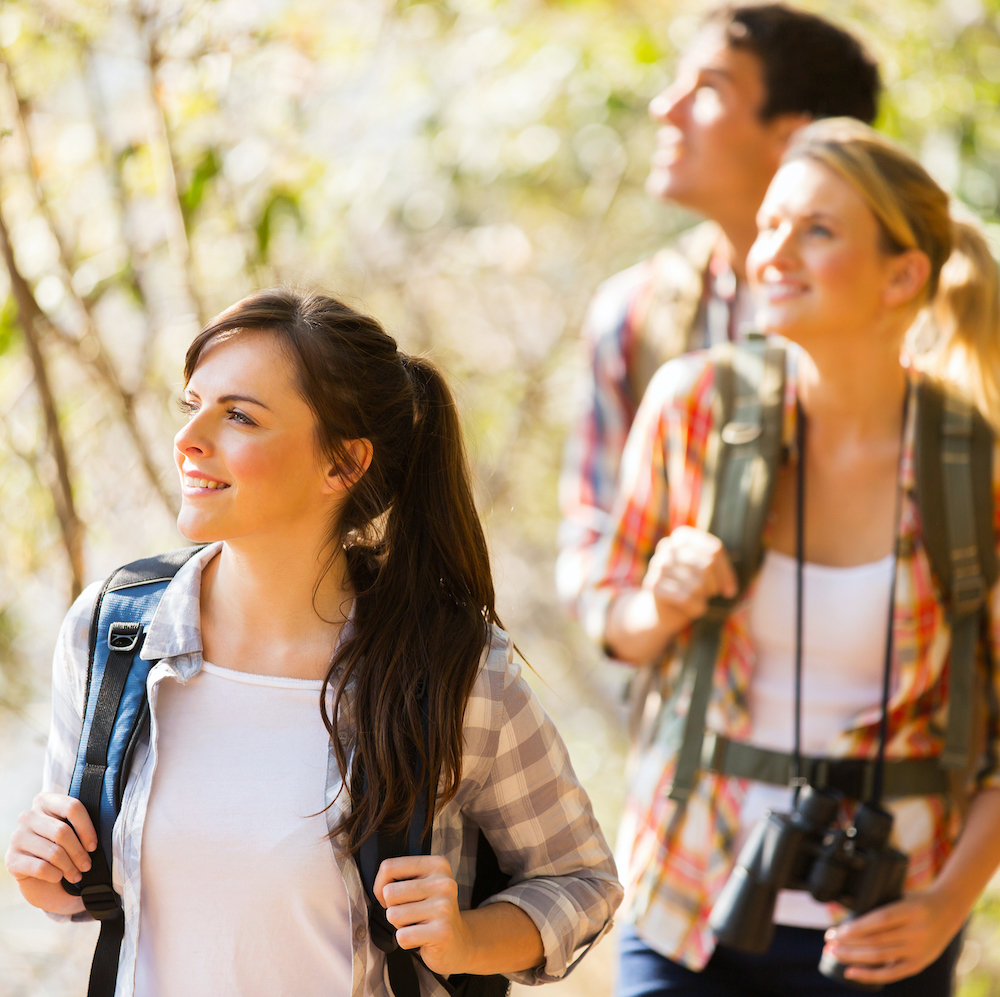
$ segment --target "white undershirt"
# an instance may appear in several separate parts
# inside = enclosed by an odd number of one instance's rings
[[[861,712],[880,705],[893,559],[892,554],[878,561],[844,569],[807,563],[804,567],[803,623],[802,752],[807,755],[827,755],[833,742]],[[751,722],[750,744],[786,752],[793,751],[796,559],[768,549],[749,604],[749,630],[756,654],[756,664],[749,688],[748,700]],[[751,782],[740,815],[739,848],[757,819],[767,810],[788,813],[792,804],[792,789]],[[831,925],[829,908],[802,891],[781,891],[775,913],[775,923],[822,928]]]
[[[351,989],[352,951],[347,890],[328,839],[324,806],[329,738],[318,709],[321,682],[247,674],[207,664],[186,684],[164,679],[156,689],[157,760],[142,838],[140,919],[135,997],[298,997],[313,994],[347,997]]]

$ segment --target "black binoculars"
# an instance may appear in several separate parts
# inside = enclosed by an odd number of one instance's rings
[[[838,902],[857,916],[901,898],[908,864],[907,856],[888,845],[893,823],[892,815],[867,803],[858,806],[852,827],[840,828],[834,826],[842,800],[840,794],[806,786],[800,792],[792,813],[766,813],[755,826],[738,857],[737,863],[712,909],[709,925],[721,943],[747,953],[765,953],[770,947],[774,933],[773,915],[779,889],[805,890],[820,902]],[[824,953],[818,968],[823,975],[860,990],[879,991],[881,985],[863,984],[843,977],[846,966]]]

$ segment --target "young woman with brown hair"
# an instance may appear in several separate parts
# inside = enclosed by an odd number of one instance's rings
[[[114,879],[126,916],[116,992],[119,996],[387,994],[385,958],[370,940],[366,904],[355,858],[372,828],[406,828],[421,796],[421,771],[437,789],[431,853],[383,861],[373,888],[403,949],[413,949],[434,974],[505,974],[530,984],[563,977],[579,949],[604,933],[620,897],[613,861],[557,733],[523,680],[496,612],[487,547],[474,505],[455,406],[440,372],[428,361],[402,353],[375,321],[328,297],[267,290],[239,302],[208,325],[193,342],[186,359],[184,407],[190,417],[174,441],[183,502],[177,525],[188,540],[206,544],[170,581],[147,632],[141,655],[158,660],[148,680],[152,735],[135,757],[114,837]],[[58,915],[82,916],[83,904],[59,883],[79,881],[97,837],[81,802],[67,795],[80,734],[87,673],[87,633],[95,587],[79,598],[62,629],[55,658],[53,719],[43,792],[19,821],[6,860],[28,902]],[[468,910],[480,828],[511,883],[476,910]],[[444,993],[440,984],[420,967],[424,993]]]
[[[824,762],[875,759],[881,737],[883,680],[889,693],[884,744],[891,763],[923,758],[938,776],[949,707],[951,623],[928,553],[930,528],[919,505],[914,471],[920,373],[901,356],[907,331],[924,308],[934,313],[943,338],[925,364],[961,384],[999,426],[997,269],[980,232],[950,216],[948,197],[913,158],[865,125],[841,118],[813,123],[794,138],[758,212],[758,236],[746,262],[761,330],[789,339],[782,437],[786,457],[778,470],[764,534],[764,557],[753,582],[724,622],[707,711],[708,734],[739,745],[745,756],[796,751],[796,648],[801,649],[801,753]],[[885,804],[895,816],[894,844],[910,857],[904,898],[838,925],[833,910],[799,890],[777,894],[775,943],[766,955],[750,955],[717,943],[708,919],[743,841],[762,813],[791,809],[792,789],[729,774],[712,751],[685,802],[669,798],[678,751],[664,736],[641,749],[627,804],[622,837],[626,894],[619,995],[832,995],[852,992],[816,969],[823,950],[843,964],[850,982],[885,986],[891,997],[942,997],[950,993],[962,926],[1000,860],[1000,774],[997,730],[985,714],[1000,692],[995,668],[978,703],[987,733],[963,793],[912,791]],[[668,695],[694,622],[705,616],[713,597],[736,598],[737,578],[723,544],[698,524],[707,458],[720,411],[715,365],[707,354],[673,360],[658,371],[642,403],[625,452],[614,519],[601,571],[588,595],[590,630],[621,660],[658,668],[660,686]],[[989,592],[980,664],[1000,654],[1000,591]],[[994,455],[993,528],[999,527],[1000,461]]]

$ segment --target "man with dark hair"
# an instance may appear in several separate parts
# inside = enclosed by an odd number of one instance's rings
[[[869,123],[875,118],[880,83],[877,67],[854,37],[822,18],[779,4],[726,7],[711,14],[681,59],[675,80],[650,103],[650,114],[660,126],[647,188],[651,195],[707,216],[710,220],[688,231],[673,245],[606,281],[591,303],[583,334],[591,352],[591,372],[583,414],[569,443],[560,484],[562,519],[556,586],[566,607],[587,625],[587,605],[582,590],[613,501],[620,457],[637,407],[654,372],[662,363],[684,352],[743,335],[753,321],[743,264],[756,234],[755,215],[791,135],[813,118],[850,115]]]

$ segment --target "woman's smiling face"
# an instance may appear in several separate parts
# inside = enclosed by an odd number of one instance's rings
[[[885,252],[879,223],[859,192],[825,165],[805,157],[784,164],[773,179],[758,214],[758,235],[747,259],[747,272],[755,297],[757,324],[764,331],[782,335],[808,348],[817,336],[865,334],[896,308],[904,306],[914,293],[900,294],[899,280],[902,257]]]
[[[316,446],[316,417],[297,389],[294,366],[271,333],[239,332],[207,346],[184,391],[184,405],[190,417],[175,437],[174,456],[181,480],[182,507],[177,520],[180,532],[194,543],[262,536],[306,529],[326,533],[341,491]]]

